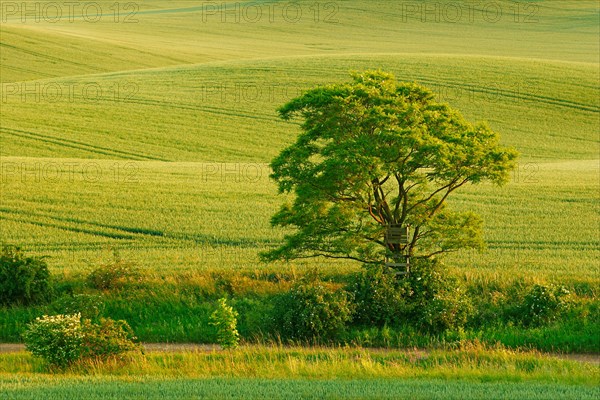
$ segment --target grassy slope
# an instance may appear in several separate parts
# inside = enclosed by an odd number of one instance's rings
[[[114,22],[113,2],[100,0],[100,21],[91,24],[82,18],[82,8],[73,8],[73,22],[69,21],[69,11],[65,9],[59,23],[37,22],[30,15],[23,24],[18,15],[5,14],[6,22],[2,27],[2,83],[55,76],[68,76],[85,73],[110,71],[224,60],[254,59],[276,55],[298,55],[342,53],[362,53],[371,54],[375,52],[480,55],[495,55],[597,63],[598,5],[593,1],[569,1],[535,2],[528,8],[521,2],[523,8],[517,11],[513,2],[504,0],[496,2],[501,7],[498,17],[464,3],[457,24],[444,20],[445,11],[423,15],[420,9],[412,12],[404,2],[349,0],[335,2],[337,9],[322,8],[317,17],[311,6],[315,3],[307,0],[300,1],[301,16],[296,24],[289,22],[294,10],[284,11],[288,3],[281,1],[239,2],[231,0],[219,2],[230,9],[224,14],[211,15],[203,1],[149,1],[141,3],[130,23],[124,23],[126,12],[122,9],[118,23]],[[245,7],[248,3],[261,4],[262,17],[255,23],[243,17],[252,18],[252,10]],[[241,3],[240,22],[236,23],[234,5]],[[429,9],[442,3],[429,1]],[[226,23],[221,22],[223,15],[227,15]],[[41,16],[53,17],[49,11]]]
[[[353,1],[339,1],[334,23],[328,23],[327,10],[322,10],[316,22],[308,1],[301,2],[302,17],[298,23],[290,24],[274,2],[261,2],[264,15],[257,23],[234,23],[235,11],[224,24],[220,15],[203,15],[202,2],[145,2],[136,15],[137,23],[115,23],[106,15],[98,22],[21,23],[13,18],[3,26],[1,80],[13,84],[3,85],[3,127],[25,132],[2,131],[3,155],[62,157],[154,159],[174,161],[268,161],[295,132],[274,121],[274,109],[302,89],[321,82],[345,78],[347,70],[379,66],[397,72],[401,78],[421,82],[437,89],[441,97],[465,111],[469,117],[488,120],[528,157],[589,159],[597,157],[593,145],[598,112],[598,80],[597,5],[592,2],[547,2],[525,8],[515,16],[514,3],[502,0],[499,21],[492,23],[481,10],[471,10],[465,5],[460,23],[435,22],[436,15],[427,15],[424,23],[420,12],[408,11],[404,3]],[[101,89],[101,102],[90,100],[85,84]],[[15,86],[14,82],[51,76],[68,78],[30,82]],[[144,69],[197,63],[201,65],[140,72]],[[539,145],[550,135],[558,146]],[[254,101],[254,89],[246,85],[258,86],[262,94]],[[20,97],[27,89],[41,94],[39,100],[32,94]],[[236,83],[247,89],[239,100]],[[41,134],[60,139],[50,145]],[[58,101],[52,101],[56,89],[63,91]],[[133,72],[98,75],[93,74],[127,70]],[[110,10],[108,2],[101,2],[104,14]],[[271,139],[268,144],[263,140],[265,132]],[[218,139],[210,134],[219,129]]]
[[[180,161],[268,162],[297,132],[295,125],[277,121],[275,109],[300,91],[320,83],[347,78],[347,71],[352,69],[381,68],[396,72],[401,79],[422,83],[434,89],[441,100],[459,108],[472,120],[488,120],[493,128],[502,133],[503,141],[521,150],[524,160],[596,159],[596,130],[600,103],[594,65],[528,61],[503,58],[375,54],[370,56],[319,56],[222,63],[189,67],[179,67],[140,72],[95,75],[87,77],[38,81],[34,83],[23,83],[32,93],[21,96],[25,89],[6,83],[2,133],[2,155]]]
[[[104,17],[101,22],[21,23],[13,19],[2,26],[2,102],[0,138],[2,162],[2,238],[51,254],[51,266],[77,269],[96,262],[106,248],[118,248],[151,268],[188,269],[240,266],[255,268],[257,251],[282,235],[268,228],[268,217],[279,201],[267,180],[266,162],[295,137],[297,126],[277,120],[275,109],[303,89],[325,82],[345,79],[349,69],[382,68],[396,72],[401,79],[417,81],[431,87],[441,99],[462,110],[469,119],[486,120],[501,133],[504,142],[522,151],[522,165],[507,189],[469,189],[455,198],[457,206],[481,210],[486,221],[489,251],[483,255],[461,254],[451,260],[457,265],[495,273],[514,272],[595,278],[597,208],[593,201],[598,189],[598,165],[597,160],[598,96],[597,2],[545,2],[518,15],[519,22],[534,10],[537,23],[516,22],[512,2],[500,2],[504,13],[496,24],[486,21],[480,11],[456,24],[419,21],[420,15],[404,16],[402,7],[388,2],[340,1],[337,23],[316,22],[307,2],[301,2],[304,18],[292,25],[277,13],[272,24],[266,16],[257,23],[222,23],[218,14],[203,22],[202,7],[193,2],[145,2],[136,15],[139,23],[123,24]],[[260,6],[268,12],[271,1]],[[131,160],[116,165],[112,160]]]

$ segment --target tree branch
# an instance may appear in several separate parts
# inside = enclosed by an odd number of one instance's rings
[[[412,256],[414,251],[415,246],[418,238],[419,237],[420,225],[419,225],[415,227],[415,229],[412,240],[408,246],[409,251],[408,251],[410,256]]]
[[[378,188],[382,201],[381,205],[389,223],[393,223],[394,222],[394,218],[386,199],[387,197],[386,192],[385,194],[381,185],[379,185]]]
[[[382,219],[389,223],[393,220],[392,216],[386,201],[385,200],[385,195],[382,190],[378,179],[374,178],[372,181],[373,189],[373,193],[378,212],[381,216],[382,210],[385,215],[382,215]]]
[[[460,184],[456,185],[453,187],[449,188],[442,198],[437,204],[434,208],[429,214],[429,217],[433,216],[439,209],[451,192],[457,189],[462,186],[466,183],[468,182],[469,178],[465,178]]]
[[[331,259],[348,259],[364,263],[369,264],[377,263],[379,261],[370,261],[362,259],[352,256],[348,255],[342,256],[337,256],[329,254],[323,253],[314,253],[316,254],[301,256],[296,256],[293,258],[298,259],[306,259],[319,257],[323,257]]]
[[[427,198],[419,200],[408,209],[409,212],[417,206],[417,205],[425,203],[430,200],[437,194],[449,188],[453,185],[458,181],[458,178],[454,178],[451,182],[436,190],[427,197]]]
[[[376,218],[378,217],[372,212],[372,207],[369,203],[368,210],[373,219],[377,222],[382,225],[385,225],[385,221],[384,223],[383,218],[380,214],[380,218]]]
[[[433,256],[438,254],[456,252],[460,250],[458,249],[442,249],[429,254],[425,256],[418,256],[424,258],[429,258]]]

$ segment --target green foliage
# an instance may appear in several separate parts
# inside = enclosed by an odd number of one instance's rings
[[[411,273],[407,276],[406,283],[409,289],[408,299],[407,303],[409,307],[408,314],[419,328],[434,333],[438,333],[450,329],[454,330],[462,328],[466,323],[469,316],[472,312],[472,304],[459,280],[452,276],[442,263],[434,259],[417,259],[411,266]]]
[[[67,294],[53,301],[49,306],[50,310],[58,314],[81,314],[81,317],[85,319],[97,319],[104,309],[104,303],[101,297],[97,295],[87,294]]]
[[[568,298],[569,292],[565,287],[561,286],[545,285],[535,284],[525,296],[522,302],[517,309],[517,318],[524,326],[538,326],[546,324],[556,320],[560,315],[567,311],[570,305]]]
[[[108,357],[121,356],[127,352],[136,350],[140,347],[133,342],[135,338],[131,329],[125,321],[115,321],[108,319],[101,319],[99,324],[92,323],[89,319],[81,319],[81,313],[68,315],[43,316],[30,323],[23,335],[27,350],[44,359],[53,367],[63,368],[83,358],[91,358],[105,361]]]
[[[354,296],[356,307],[353,320],[360,324],[379,326],[412,324],[415,328],[433,333],[459,329],[465,325],[472,310],[472,306],[464,289],[455,278],[451,277],[441,263],[435,260],[417,259],[412,263],[410,275],[404,276],[392,274],[389,268],[381,266],[370,266],[356,277],[349,287]]]
[[[122,287],[125,285],[140,281],[142,276],[139,268],[134,263],[123,260],[115,253],[114,260],[95,269],[89,274],[87,280],[90,285],[94,288],[102,290],[108,290]]]
[[[135,342],[136,338],[133,331],[126,321],[122,320],[115,321],[115,320],[102,318],[97,324],[88,319],[84,319],[82,323],[83,340],[82,343],[82,357],[105,360],[111,357],[120,357],[129,352],[138,351],[141,347]]]
[[[52,292],[52,288],[50,282],[50,274],[46,262],[39,258],[26,256],[20,247],[4,245],[0,257],[0,305],[8,306],[13,305],[28,305],[47,301],[51,298]]]
[[[445,201],[453,192],[467,184],[478,184],[486,181],[501,185],[508,181],[510,171],[515,167],[516,151],[499,145],[499,135],[482,123],[473,126],[455,110],[435,100],[432,92],[418,84],[397,82],[394,75],[377,70],[353,74],[351,83],[323,86],[308,91],[278,109],[284,121],[300,115],[302,132],[295,143],[285,149],[271,163],[272,175],[281,193],[294,193],[293,205],[284,204],[271,220],[274,226],[295,228],[295,233],[287,235],[283,246],[262,254],[266,260],[321,256],[353,259],[365,262],[379,262],[388,254],[395,258],[403,254],[427,257],[464,248],[482,248],[481,219],[474,213],[451,211]],[[412,227],[407,244],[388,246],[383,239],[385,227],[392,224]]]
[[[563,285],[559,285],[544,283],[534,283],[520,279],[510,282],[495,283],[488,288],[487,293],[482,293],[482,287],[471,287],[469,293],[475,304],[476,312],[470,324],[474,327],[482,327],[516,325],[520,327],[533,328],[549,325],[563,318],[571,321],[579,321],[583,324],[596,303],[598,298],[593,293],[588,293],[589,297],[595,300],[590,303],[583,296],[579,302],[574,302],[573,287],[578,288],[580,284],[575,285],[568,288]]]
[[[334,288],[319,280],[317,273],[310,273],[298,280],[289,291],[282,294],[275,299],[274,314],[274,330],[279,333],[282,339],[294,341],[298,340],[303,341],[325,342],[334,340],[344,331],[347,323],[351,320],[353,307],[350,294],[342,288]]]
[[[451,330],[459,330],[464,327],[473,309],[470,300],[466,295],[464,290],[461,286],[452,283],[452,279],[446,280],[447,287],[435,294],[433,298],[426,302],[419,316],[421,324],[427,331],[435,333]]]
[[[348,288],[353,296],[355,306],[353,320],[355,323],[363,325],[373,325],[379,327],[391,324],[396,324],[404,320],[403,315],[406,309],[406,303],[408,291],[407,285],[402,285],[405,281],[390,273],[390,269],[380,265],[366,265],[365,270],[355,275]]]
[[[28,325],[28,329],[24,332],[23,337],[27,349],[35,355],[41,357],[47,361],[50,365],[63,368],[79,359],[82,353],[82,345],[84,338],[84,333],[81,324],[81,318],[80,314],[67,315],[45,316],[36,319],[36,320]]]
[[[216,327],[217,331],[217,342],[225,349],[238,347],[239,342],[239,334],[237,330],[237,320],[238,314],[232,307],[227,304],[227,300],[224,298],[219,299],[217,309],[212,314],[210,318],[210,324]]]
[[[273,295],[256,297],[243,297],[234,299],[233,306],[239,313],[238,324],[237,328],[241,336],[250,342],[260,342],[268,338],[272,329],[273,313]]]
[[[329,276],[325,286],[331,290],[346,284],[353,307],[352,319],[330,343],[340,344],[353,343],[364,346],[387,347],[425,347],[442,345],[466,338],[477,338],[488,344],[501,343],[512,348],[522,347],[547,351],[582,352],[600,352],[597,333],[600,329],[600,304],[596,296],[584,297],[575,293],[573,289],[574,282],[561,281],[573,293],[562,298],[571,305],[553,321],[541,326],[521,324],[518,311],[534,285],[525,278],[508,279],[501,277],[492,280],[484,273],[482,281],[467,280],[468,299],[474,306],[467,308],[469,319],[462,329],[459,324],[442,332],[428,326],[437,321],[421,321],[427,308],[411,307],[413,303],[420,301],[427,305],[431,300],[407,297],[412,293],[405,288],[403,278],[394,283],[386,281],[388,293],[395,296],[394,287],[404,296],[392,297],[398,300],[397,306],[382,296],[374,304],[384,304],[387,308],[370,305],[369,290],[383,287],[370,278],[376,275],[359,276],[370,272],[366,270],[352,278],[346,274]],[[94,295],[76,295],[72,298],[65,296],[47,306],[5,308],[0,313],[0,340],[6,342],[18,342],[28,322],[44,314],[75,312],[85,304],[102,303],[100,316],[126,320],[142,342],[203,343],[216,343],[217,330],[210,323],[210,316],[215,310],[216,301],[212,294],[206,298],[191,290],[190,281],[182,289],[179,279],[169,283],[145,281],[144,286],[135,290],[105,292],[99,298]],[[276,291],[265,294],[241,294],[228,302],[239,313],[237,329],[245,343],[263,343],[280,338],[287,341],[282,332],[282,311],[287,311],[284,305],[276,307],[287,294],[289,283],[287,279],[278,283]],[[252,287],[273,289],[272,277],[264,276],[264,281],[251,283]],[[358,279],[363,279],[365,284],[362,294],[354,288]],[[435,291],[420,289],[430,294],[443,292],[446,284],[441,284]],[[376,310],[392,316],[381,319]],[[197,284],[203,286],[206,282],[196,276]],[[242,272],[232,272],[233,280]],[[442,276],[455,274],[444,270]],[[414,274],[419,267],[414,263]],[[86,318],[98,318],[88,314]]]

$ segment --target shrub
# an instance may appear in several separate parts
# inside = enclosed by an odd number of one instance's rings
[[[133,263],[122,260],[119,256],[115,254],[114,260],[95,269],[88,276],[87,280],[91,287],[101,290],[108,290],[118,288],[130,283],[139,282],[141,279],[141,273],[138,267]]]
[[[472,305],[464,289],[455,277],[450,276],[444,265],[434,259],[417,259],[411,266],[411,271],[406,280],[408,298],[406,302],[407,306],[407,318],[415,322],[420,328],[433,333],[440,333],[444,331],[463,328],[472,309]]]
[[[131,329],[125,321],[115,321],[108,319],[102,319],[99,324],[94,324],[88,319],[81,319],[81,315],[78,313],[70,315],[43,316],[28,325],[28,329],[22,334],[27,348],[34,355],[44,358],[51,366],[63,368],[83,358],[92,358],[104,360],[111,356],[120,356],[139,347],[133,342],[135,338]]]
[[[238,314],[232,307],[227,304],[227,300],[224,298],[219,299],[217,308],[210,317],[210,324],[216,327],[217,331],[217,342],[224,348],[236,348],[239,343],[239,334],[237,330],[237,318]]]
[[[254,341],[261,342],[265,340],[271,328],[273,309],[273,295],[256,298],[247,297],[241,298],[236,298],[232,305],[239,313],[238,323],[237,328],[241,336]]]
[[[320,342],[333,340],[341,334],[345,327],[347,322],[351,320],[353,307],[349,293],[343,289],[335,289],[322,283],[316,274],[309,274],[293,285],[290,291],[280,295],[275,299],[274,316],[275,328],[284,340],[311,340]]]
[[[14,246],[4,245],[0,256],[0,305],[27,305],[44,302],[50,300],[52,293],[50,282],[50,274],[46,263],[41,258],[33,257],[27,257],[19,247]]]
[[[443,289],[434,294],[432,298],[425,302],[425,304],[420,315],[420,322],[422,327],[431,332],[436,333],[440,333],[449,330],[454,330],[462,328],[466,323],[472,308],[471,304],[464,288],[459,285],[456,280],[447,278],[445,281],[448,285]]]
[[[360,324],[367,325],[375,325],[381,327],[388,325],[394,326],[410,324],[420,329],[434,333],[438,333],[451,329],[461,328],[466,322],[472,308],[465,291],[459,284],[458,280],[449,276],[441,264],[434,260],[417,259],[412,263],[410,274],[406,275],[396,275],[388,273],[385,266],[370,266],[356,277],[349,287],[354,296],[356,306],[354,320]]]
[[[402,285],[403,281],[399,279],[395,276],[386,272],[386,267],[380,265],[375,266],[367,266],[364,271],[354,276],[348,288],[353,295],[355,307],[353,318],[354,322],[365,325],[382,327],[389,324],[397,324],[402,318],[405,310],[406,292],[406,285]]]
[[[517,311],[517,317],[524,326],[541,325],[546,324],[555,320],[564,312],[569,308],[569,303],[567,300],[568,290],[562,286],[555,286],[551,285],[547,286],[535,284],[525,296],[520,306]]]
[[[57,299],[48,308],[58,314],[71,314],[80,313],[82,318],[97,319],[104,309],[104,304],[100,296],[87,294],[76,294],[72,295],[65,295]]]
[[[28,329],[24,332],[23,337],[27,349],[36,356],[44,358],[49,364],[59,367],[64,367],[79,359],[81,356],[84,335],[81,324],[81,318],[80,314],[67,315],[45,316],[36,319],[36,320],[28,325]]]
[[[82,356],[104,360],[110,357],[118,357],[123,355],[128,352],[139,350],[139,345],[134,342],[137,338],[134,335],[133,331],[126,321],[122,320],[114,320],[101,318],[98,324],[93,323],[88,319],[83,320],[82,325],[83,336],[82,349]]]

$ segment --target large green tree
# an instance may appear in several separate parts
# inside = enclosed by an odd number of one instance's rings
[[[284,204],[271,220],[273,225],[294,228],[281,246],[261,254],[265,260],[290,259],[321,256],[352,259],[367,263],[379,263],[386,256],[398,260],[403,253],[415,257],[427,257],[464,248],[478,248],[482,246],[482,221],[475,213],[451,211],[446,203],[450,194],[467,184],[475,184],[487,181],[500,185],[506,183],[517,158],[517,151],[499,145],[499,136],[483,123],[472,125],[447,105],[436,102],[432,93],[418,84],[398,82],[393,75],[379,71],[366,71],[352,74],[353,80],[348,83],[328,85],[310,90],[278,109],[281,117],[287,121],[299,116],[303,122],[296,142],[282,151],[271,163],[272,177],[277,183],[280,193],[293,193],[293,203]],[[407,243],[390,245],[384,239],[386,227],[392,225],[411,226]]]

